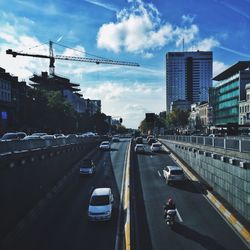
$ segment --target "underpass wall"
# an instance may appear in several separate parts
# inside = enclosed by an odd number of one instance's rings
[[[64,177],[71,167],[87,154],[91,150],[96,147],[99,141],[95,140],[91,140],[75,144],[74,143],[61,146],[55,146],[47,148],[21,151],[1,155],[0,160],[0,198],[1,202],[0,209],[0,241],[6,234],[12,230],[15,226],[34,206],[38,201],[48,193],[58,180]]]
[[[238,159],[216,153],[210,152],[203,149],[201,150],[197,148],[184,145],[186,144],[176,143],[172,141],[165,140],[161,141],[168,146],[175,154],[183,160],[204,180],[210,185],[215,192],[216,192],[224,199],[237,211],[247,220],[250,221],[250,172],[249,163]]]

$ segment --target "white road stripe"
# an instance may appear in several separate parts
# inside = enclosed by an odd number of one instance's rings
[[[177,216],[180,222],[183,222],[183,220],[179,213],[177,209],[176,210]]]
[[[158,169],[158,174],[161,178],[161,174],[159,170]]]

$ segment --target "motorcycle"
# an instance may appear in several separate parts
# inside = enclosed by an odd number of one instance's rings
[[[175,209],[173,210],[167,210],[165,217],[165,221],[167,225],[168,225],[172,228],[174,226],[175,222],[176,209],[175,211]]]

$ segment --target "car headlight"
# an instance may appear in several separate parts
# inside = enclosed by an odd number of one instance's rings
[[[108,215],[112,214],[111,213],[111,211],[107,211],[103,214]]]

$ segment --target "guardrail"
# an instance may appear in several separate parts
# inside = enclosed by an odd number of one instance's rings
[[[221,137],[209,137],[195,136],[175,135],[164,135],[166,136],[161,136],[161,138],[169,140],[177,141],[195,144],[217,148],[221,148],[222,149],[236,151],[242,153],[250,153],[250,139],[246,139],[242,138],[243,139],[225,137],[227,138]]]
[[[94,139],[99,140],[99,138],[91,137],[84,137],[82,138],[66,138],[46,139],[38,139],[28,140],[8,141],[0,141],[0,155],[5,153],[19,151],[35,149],[40,148],[40,149],[57,146],[61,146],[71,144],[76,144],[88,142],[92,142]]]

